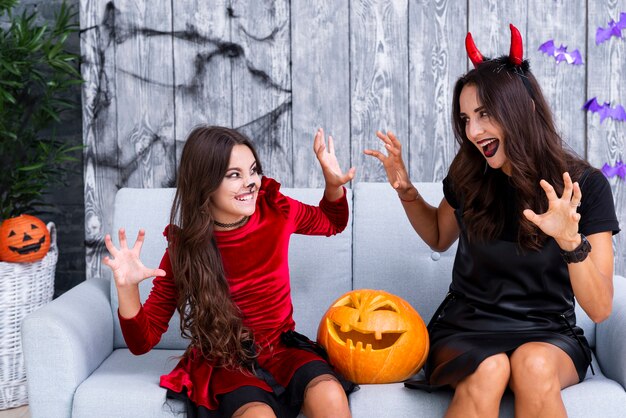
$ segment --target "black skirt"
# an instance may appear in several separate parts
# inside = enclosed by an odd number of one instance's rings
[[[502,353],[510,355],[522,345],[531,342],[542,342],[552,344],[562,349],[572,359],[580,380],[584,380],[588,368],[591,364],[591,351],[581,328],[570,325],[571,315],[546,315],[551,326],[549,330],[519,330],[515,331],[495,330],[481,331],[462,329],[451,325],[446,321],[442,321],[447,309],[449,317],[451,311],[456,315],[468,309],[465,300],[457,294],[449,293],[429,323],[428,327],[431,344],[428,358],[424,366],[424,378],[411,379],[405,382],[405,387],[430,391],[453,387],[462,379],[472,374],[485,359],[491,356]],[[485,323],[485,329],[492,328]],[[503,322],[508,321],[502,317]]]

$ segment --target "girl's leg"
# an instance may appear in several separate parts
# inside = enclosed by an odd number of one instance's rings
[[[274,410],[278,411],[280,408],[273,393],[267,391],[255,386],[242,386],[219,397],[219,408],[220,416],[231,418],[249,418],[253,417],[268,418],[276,418],[277,414]]]
[[[510,386],[515,395],[515,417],[528,417],[545,416],[554,417],[566,417],[567,415],[561,396],[561,389],[579,382],[579,377],[573,362],[567,353],[555,345],[541,342],[533,342],[524,344],[514,351],[511,357],[511,377]]]
[[[510,378],[511,371],[509,359],[506,354],[502,353],[487,358],[479,365],[475,372],[462,380],[456,385],[454,395],[445,416],[446,418],[459,417],[478,417],[482,418],[493,417],[497,418],[499,413],[499,408],[501,400]]]
[[[277,418],[270,406],[264,403],[260,402],[250,402],[238,408],[232,416],[232,418]]]
[[[307,384],[304,394],[304,399],[302,409],[302,413],[308,418],[346,418],[351,417],[347,396],[342,386],[334,376],[329,374],[325,374],[316,377]]]

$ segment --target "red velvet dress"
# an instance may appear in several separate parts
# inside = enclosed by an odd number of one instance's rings
[[[322,359],[310,351],[285,346],[280,340],[281,333],[295,329],[290,289],[288,258],[289,239],[292,233],[329,236],[341,232],[347,224],[349,214],[346,196],[334,202],[322,198],[318,207],[304,204],[279,193],[280,184],[264,176],[259,193],[256,208],[248,223],[237,230],[214,232],[230,286],[232,298],[243,314],[244,324],[253,330],[259,353],[258,364],[272,375],[276,382],[283,387],[287,386],[295,371],[305,363]],[[256,386],[271,392],[271,388],[264,380],[220,367],[214,367],[197,352],[192,352],[189,356],[182,358],[172,372],[161,377],[160,385],[177,393],[186,389],[188,397],[196,404],[214,411],[218,406],[217,395],[230,392],[242,386]],[[129,320],[118,315],[125,340],[131,352],[137,355],[146,353],[159,342],[176,308],[176,293],[169,256],[167,250],[159,266],[168,273],[163,277],[155,277],[150,295],[137,315]]]

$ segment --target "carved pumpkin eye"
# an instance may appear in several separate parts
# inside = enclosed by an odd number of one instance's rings
[[[0,226],[0,260],[11,262],[30,262],[42,259],[48,252],[50,245],[50,237],[49,232],[45,224],[40,219],[30,215],[21,215],[17,217],[4,220]]]
[[[380,311],[385,310],[396,311],[392,306],[388,305],[383,305],[385,306],[378,307],[375,309],[373,310],[376,311]]]
[[[387,292],[376,290],[361,289],[348,292],[333,303],[324,316],[318,329],[318,342],[326,348],[332,364],[349,379],[357,383],[388,383],[404,380],[414,374],[424,363],[428,354],[429,342],[426,326],[417,312],[404,300]]]
[[[349,308],[355,308],[357,307],[353,304],[352,299],[353,298],[349,298],[345,304],[343,305]]]

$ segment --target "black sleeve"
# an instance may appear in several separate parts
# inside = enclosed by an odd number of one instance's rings
[[[457,197],[453,188],[452,182],[448,175],[443,179],[443,188],[444,196],[446,200],[450,205],[453,209],[458,209],[460,205]]]
[[[609,183],[605,176],[598,170],[594,170],[582,183],[581,187],[582,197],[581,205],[579,211],[581,218],[579,224],[579,231],[587,236],[596,233],[610,231],[616,235],[620,230],[615,210],[612,191]]]

